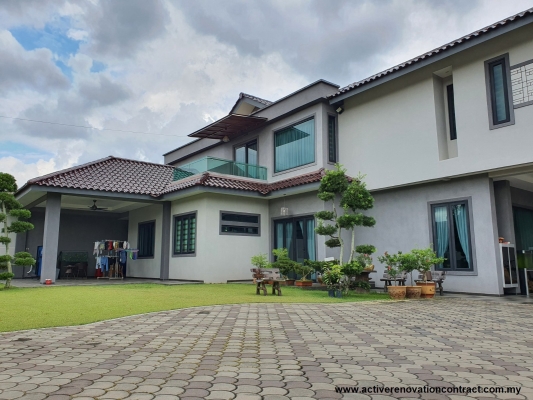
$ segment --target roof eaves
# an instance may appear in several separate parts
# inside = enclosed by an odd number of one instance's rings
[[[405,62],[380,72],[362,80],[353,83],[342,88],[335,94],[328,96],[331,105],[366,90],[384,83],[452,55],[495,37],[526,25],[533,22],[533,7],[522,12],[502,20],[441,46]]]
[[[338,89],[340,88],[340,85],[335,84],[331,82],[327,81],[323,79],[320,79],[316,81],[285,96],[273,102],[269,105],[263,108],[252,113],[251,115],[253,115],[266,109],[287,99],[307,89],[320,83],[323,83],[329,85]]]

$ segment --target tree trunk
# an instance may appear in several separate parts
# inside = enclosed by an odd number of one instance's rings
[[[351,242],[351,246],[350,257],[349,262],[352,262],[354,258],[355,250],[355,227],[352,227]]]
[[[344,242],[343,241],[341,234],[342,228],[338,225],[337,218],[338,216],[335,204],[335,199],[333,199],[332,203],[334,215],[334,220],[338,227],[338,237],[340,245],[340,249],[339,264],[342,265],[343,261]]]

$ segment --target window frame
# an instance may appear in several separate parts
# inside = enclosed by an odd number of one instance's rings
[[[248,147],[253,143],[255,143],[257,150],[256,148],[257,156],[257,164],[251,164],[259,166],[259,147],[258,138],[256,137],[245,142],[237,144],[233,146],[233,161],[237,163],[236,157],[236,153],[238,148],[244,147],[245,149],[246,160],[245,164],[249,164],[248,153]]]
[[[492,130],[516,124],[515,123],[514,108],[512,93],[512,83],[511,83],[509,54],[507,53],[484,61],[488,111],[489,125],[489,129]],[[495,100],[495,94],[492,89],[493,77],[492,66],[500,62],[501,62],[504,68],[504,73],[505,77],[504,81],[505,89],[505,95],[507,103],[508,114],[508,118],[504,121],[500,123],[496,122],[495,107],[494,108]]]
[[[436,245],[435,241],[437,236],[434,209],[437,207],[446,207],[448,214],[449,247],[450,257],[450,268],[443,268],[435,265],[434,270],[437,271],[443,271],[452,275],[477,275],[475,250],[474,245],[475,242],[472,221],[473,216],[471,210],[471,202],[469,198],[465,199],[459,199],[448,201],[441,201],[429,203],[430,218],[429,218],[432,243],[433,250],[436,251]],[[469,235],[469,256],[471,261],[469,269],[460,269],[456,268],[455,249],[455,235],[453,215],[451,210],[453,206],[462,204],[466,206],[467,223],[467,228]]]
[[[272,143],[273,157],[272,176],[276,176],[307,167],[307,166],[316,165],[317,161],[317,134],[316,113],[315,113],[300,119],[279,127],[273,130]],[[314,158],[311,162],[280,171],[276,171],[276,145],[275,147],[276,139],[276,135],[282,131],[289,128],[308,121],[313,119],[314,125]]]
[[[260,237],[261,235],[261,214],[253,213],[249,213],[230,211],[220,210],[219,215],[219,235],[243,236],[247,236]],[[229,221],[232,224],[226,223],[222,219],[223,214],[233,214],[238,215],[253,216],[258,218],[258,223],[245,222]],[[258,233],[256,234],[243,233],[227,232],[223,232],[222,229],[223,225],[245,227],[249,227],[258,228]]]
[[[307,222],[309,220],[315,220],[315,229],[317,225],[315,216],[312,214],[297,214],[299,215],[285,216],[281,216],[273,218],[272,217],[271,248],[276,250],[276,225],[280,223],[284,224],[284,228],[283,230],[285,233],[285,224],[289,223],[293,224],[293,229],[292,240],[294,244],[296,241],[296,233],[297,235],[295,224],[297,220],[302,220]],[[316,260],[318,256],[318,246],[319,246],[317,238],[318,236],[314,231],[311,233],[307,231],[307,224],[304,225],[305,234],[307,237],[310,233],[315,236],[313,252]],[[289,252],[289,256],[293,261],[296,257],[296,247],[293,246],[292,251]],[[283,236],[283,247],[287,249],[287,238],[285,234]],[[306,239],[304,246],[307,253],[309,256],[309,250]],[[271,254],[271,260],[275,262],[275,257]]]
[[[138,255],[138,259],[154,259],[155,257],[155,253],[156,231],[156,220],[150,220],[148,221],[143,221],[138,223],[137,238],[137,246],[139,250]],[[153,227],[153,232],[152,251],[152,255],[141,255],[140,250],[140,245],[139,247],[140,242],[141,230],[141,226],[145,226],[147,225],[152,225]]]
[[[338,119],[336,115],[328,113],[327,116],[327,162],[330,164],[336,164],[338,161]],[[335,160],[331,160],[330,156],[331,156],[330,148],[331,144],[330,120],[334,120],[334,130],[333,134],[334,144],[333,142]]]
[[[446,97],[447,112],[449,131],[449,141],[457,140],[457,134],[456,115],[455,111],[454,90],[454,86],[453,81],[445,85]],[[450,86],[451,88],[451,97],[450,94]]]
[[[195,257],[197,252],[198,244],[198,222],[197,211],[196,211],[185,212],[187,213],[174,214],[172,217],[173,224],[172,229],[172,236],[173,238],[172,243],[172,257]],[[194,216],[195,221],[194,244],[195,244],[194,248],[194,252],[182,252],[176,253],[176,224],[178,219],[183,219]]]

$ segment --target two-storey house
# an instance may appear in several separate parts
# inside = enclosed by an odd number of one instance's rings
[[[274,102],[242,93],[227,116],[191,134],[193,141],[164,155],[164,164],[153,164],[111,157],[31,180],[16,193],[19,200],[33,211],[35,230],[17,239],[17,250],[28,248],[33,254],[42,245],[41,279],[54,278],[58,252],[82,249],[92,255],[94,241],[117,238],[126,240],[139,251],[137,260],[128,260],[126,276],[210,282],[249,280],[250,256],[284,246],[294,260],[323,259],[334,254],[315,233],[314,213],[326,207],[317,197],[317,189],[324,170],[338,162],[347,168],[349,175],[365,174],[367,183],[376,200],[374,209],[368,212],[378,220],[375,228],[357,231],[357,242],[374,244],[380,253],[430,246],[447,260],[435,268],[447,270],[446,290],[500,295],[515,282],[513,269],[500,266],[516,254],[502,248],[499,237],[515,246],[521,263],[526,263],[533,236],[533,157],[528,150],[533,139],[533,31],[533,9],[487,27],[395,67],[340,89],[337,85],[320,80]],[[90,258],[89,275],[95,271],[94,257]],[[384,268],[376,263],[379,275]]]

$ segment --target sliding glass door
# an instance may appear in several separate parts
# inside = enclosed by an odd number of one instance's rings
[[[274,221],[274,248],[287,248],[290,258],[302,264],[305,259],[316,260],[315,237],[315,221],[314,216],[305,216]]]

